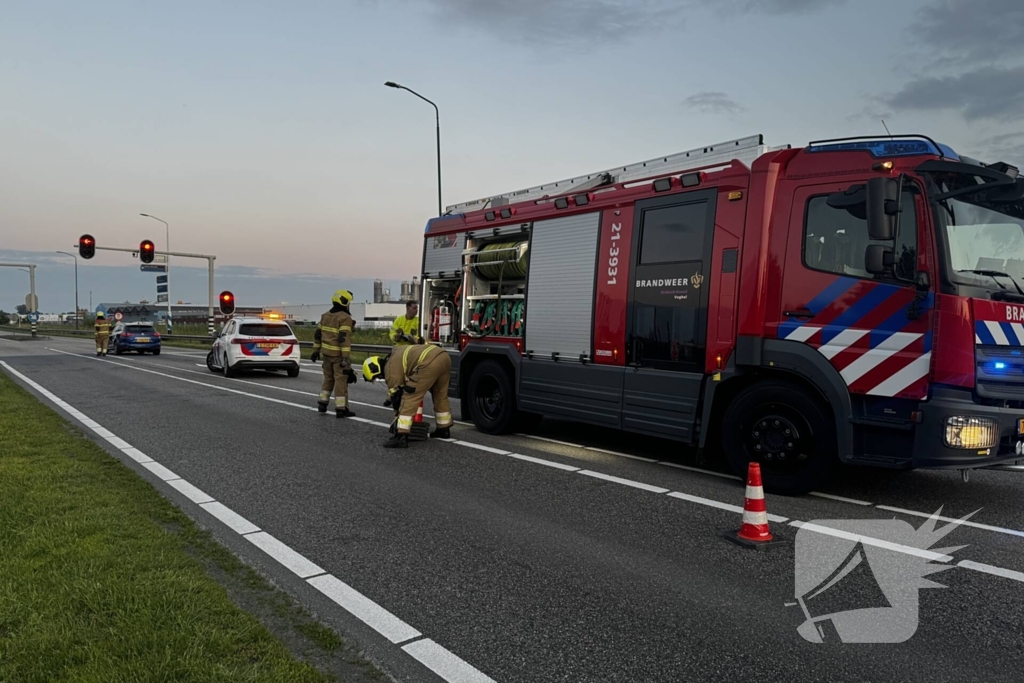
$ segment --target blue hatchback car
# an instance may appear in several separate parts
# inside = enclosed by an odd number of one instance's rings
[[[112,352],[117,356],[129,351],[134,351],[140,354],[150,352],[159,356],[161,348],[161,337],[151,323],[140,322],[132,323],[117,323],[112,330],[108,345],[108,352]]]

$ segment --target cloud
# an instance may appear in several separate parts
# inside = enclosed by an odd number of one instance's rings
[[[1024,167],[1024,131],[997,135],[979,142],[978,147],[986,154],[982,158],[989,162],[1002,161]]]
[[[913,30],[918,33],[919,41],[926,46],[940,51],[943,58],[964,63],[992,63],[1002,61],[1009,57],[1024,55],[1024,4],[1019,0],[938,0],[921,8],[918,12],[918,21]]]
[[[1024,118],[1024,66],[1008,67],[985,66],[956,75],[919,78],[906,83],[900,91],[877,98],[885,105],[897,111],[920,110],[959,112],[968,121],[1012,121]]]
[[[424,7],[444,26],[464,25],[497,33],[501,38],[522,43],[540,44],[551,47],[572,46],[577,49],[597,48],[603,43],[631,38],[636,35],[681,28],[685,22],[684,17],[700,9],[717,10],[737,10],[778,15],[817,11],[824,7],[843,5],[849,0],[709,0],[519,0],[512,2],[505,0],[405,0]]]
[[[684,108],[694,110],[701,113],[717,115],[730,115],[739,113],[746,110],[724,92],[700,92],[687,97],[682,103]]]

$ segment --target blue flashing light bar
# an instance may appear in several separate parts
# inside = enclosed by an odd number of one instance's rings
[[[888,140],[872,140],[843,142],[808,146],[807,153],[822,152],[867,151],[875,158],[926,155],[944,156],[951,159],[958,160],[958,155],[948,146],[939,144],[938,147],[927,140],[907,139],[892,139]]]
[[[434,222],[443,221],[459,218],[464,218],[466,214],[461,213],[457,214],[451,214],[439,217],[432,218],[427,221],[424,232],[425,234],[430,232],[430,228]]]

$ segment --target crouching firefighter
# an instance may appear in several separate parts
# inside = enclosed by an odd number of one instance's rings
[[[111,326],[104,313],[100,311],[96,313],[94,329],[95,331],[96,356],[107,356],[108,344],[111,330]]]
[[[365,381],[372,381],[382,375],[388,388],[388,399],[395,413],[397,426],[391,438],[383,446],[387,448],[407,448],[414,417],[426,394],[431,393],[437,428],[429,434],[431,438],[449,439],[452,422],[448,394],[451,366],[451,359],[448,353],[438,346],[417,344],[395,347],[387,357],[370,357],[363,363],[363,373]]]
[[[350,355],[354,321],[349,312],[349,307],[354,295],[349,290],[337,290],[332,299],[333,304],[331,310],[323,314],[315,330],[313,351],[310,358],[314,363],[323,358],[323,370],[324,378],[319,395],[317,404],[319,413],[326,413],[333,389],[335,398],[336,418],[345,418],[355,416],[348,406],[348,384],[358,381],[351,367]]]

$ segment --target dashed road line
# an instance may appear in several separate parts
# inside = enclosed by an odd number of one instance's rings
[[[809,495],[841,502],[862,506],[872,506],[873,503],[845,497],[821,492],[812,491]]]
[[[935,515],[936,519],[951,523],[1019,537],[1024,537],[1024,531],[1017,530],[989,525],[966,520],[947,517],[939,515]],[[876,505],[878,509],[915,516],[929,518],[933,515],[891,506],[881,505]]]

